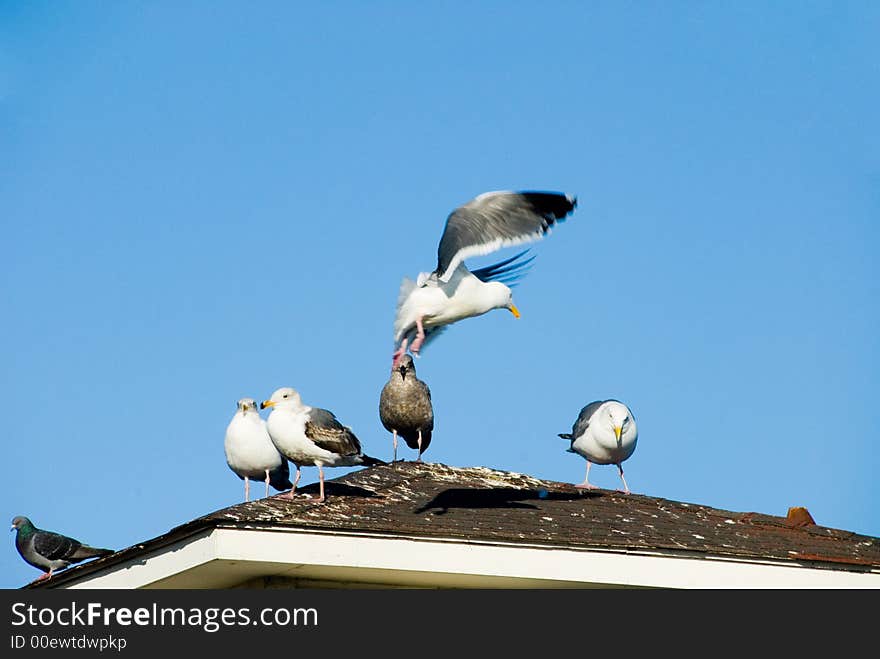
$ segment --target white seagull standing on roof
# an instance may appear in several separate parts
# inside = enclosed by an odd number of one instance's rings
[[[296,475],[287,498],[293,498],[301,473],[301,466],[310,465],[318,466],[320,487],[318,502],[325,501],[323,466],[370,466],[386,463],[364,454],[359,441],[350,428],[342,425],[333,413],[328,410],[305,405],[297,391],[288,386],[275,391],[270,398],[261,404],[261,408],[273,408],[267,420],[267,429],[272,442],[283,455],[296,465]]]
[[[532,259],[518,261],[525,251],[499,263],[470,272],[462,261],[472,256],[488,254],[499,249],[539,239],[548,232],[555,222],[564,220],[576,207],[576,199],[572,196],[556,192],[521,192],[499,191],[482,194],[452,212],[448,217],[438,249],[438,264],[433,272],[420,274],[416,283],[406,277],[401,284],[394,327],[395,349],[392,368],[397,367],[407,350],[418,357],[420,349],[446,326],[466,318],[481,315],[493,309],[508,309],[516,318],[520,316],[508,286],[522,276],[522,270]]]
[[[579,454],[587,460],[586,476],[584,482],[575,486],[584,489],[599,489],[588,481],[591,464],[616,464],[624,487],[623,493],[629,494],[630,490],[624,477],[622,462],[629,458],[635,450],[638,437],[638,431],[634,417],[630,409],[619,401],[610,399],[603,401],[594,401],[582,408],[572,428],[572,432],[559,434],[561,438],[572,441],[568,452]]]
[[[266,423],[260,416],[256,401],[251,398],[243,398],[237,401],[237,410],[226,429],[224,446],[227,463],[231,470],[243,480],[245,485],[245,501],[249,501],[250,479],[265,479],[265,491],[268,498],[270,484],[277,490],[282,491],[292,487],[289,477],[289,468],[288,461],[273,444],[267,430]]]

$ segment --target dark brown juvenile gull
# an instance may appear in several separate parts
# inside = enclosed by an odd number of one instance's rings
[[[397,436],[401,436],[410,448],[418,450],[417,462],[421,460],[421,455],[428,447],[431,441],[434,421],[430,389],[425,383],[417,378],[412,356],[405,354],[402,358],[398,366],[392,369],[389,379],[383,388],[380,396],[379,411],[380,419],[384,427],[393,434],[393,460],[397,461]]]
[[[426,341],[432,339],[446,326],[466,318],[482,315],[493,309],[507,309],[516,317],[520,316],[508,285],[522,274],[521,269],[528,262],[517,262],[521,254],[502,262],[470,272],[463,262],[466,258],[490,253],[502,248],[541,239],[556,222],[564,220],[576,207],[576,199],[572,196],[556,192],[519,192],[501,191],[482,194],[455,210],[448,216],[438,249],[437,267],[432,273],[421,273],[416,282],[405,277],[400,288],[394,325],[395,349],[392,368],[398,366],[408,347],[412,355],[417,355]]]

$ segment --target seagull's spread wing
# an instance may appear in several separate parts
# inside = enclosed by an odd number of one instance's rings
[[[447,281],[459,263],[471,256],[486,254],[504,247],[540,239],[555,222],[563,220],[576,206],[576,198],[561,193],[553,192],[505,192],[485,193],[456,209],[449,215],[438,249],[438,263],[436,271],[442,281]]]
[[[361,446],[359,441],[352,431],[341,424],[332,412],[318,408],[311,408],[305,426],[305,435],[320,448],[344,456],[361,454]]]

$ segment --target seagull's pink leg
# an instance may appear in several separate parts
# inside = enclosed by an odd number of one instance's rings
[[[244,478],[245,484],[245,502],[249,501],[249,480],[247,476]]]
[[[319,473],[319,484],[320,482],[319,490],[320,494],[318,502],[325,502],[324,484],[324,480],[323,469],[321,465],[318,465]]]
[[[269,469],[265,469],[265,496],[268,497],[269,495],[270,477],[269,473]]]
[[[425,334],[421,316],[416,317],[417,331],[417,335],[410,348],[410,352],[414,355],[418,356],[419,351],[425,339]]]
[[[417,462],[421,462],[422,446],[422,433],[420,429],[418,432],[418,451]]]
[[[398,444],[397,431],[393,429],[393,462],[394,462],[398,461],[396,457]]]
[[[394,352],[393,357],[392,369],[397,368],[403,356],[406,352],[408,343],[408,339],[405,337],[402,341],[398,349]]]
[[[624,486],[624,490],[617,490],[629,495],[631,493],[625,480],[624,475],[623,469],[621,464],[618,464],[619,474]]]
[[[296,474],[290,491],[287,496],[288,499],[293,499],[297,484],[299,482],[301,475],[301,470],[299,465],[296,465]]]
[[[588,479],[591,466],[591,462],[587,460],[587,465],[585,479],[583,483],[575,485],[576,488],[583,489],[593,490],[594,489],[599,489],[598,487],[590,483]]]

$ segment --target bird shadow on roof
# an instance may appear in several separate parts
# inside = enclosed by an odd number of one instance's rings
[[[329,481],[325,481],[325,494],[327,497],[334,496],[371,498],[380,497],[381,495],[372,490],[344,483]],[[312,495],[316,498],[319,492],[319,483],[313,483],[302,487],[298,487],[296,491],[297,494],[303,493]],[[287,494],[277,496],[283,499]]]
[[[601,497],[601,493],[588,491],[582,492],[549,492],[545,490],[533,490],[501,487],[484,489],[472,488],[450,488],[439,493],[433,499],[414,511],[414,515],[433,510],[435,515],[445,514],[452,508],[470,509],[487,508],[513,508],[538,510],[539,506],[528,501],[561,501],[580,500],[586,498]]]

